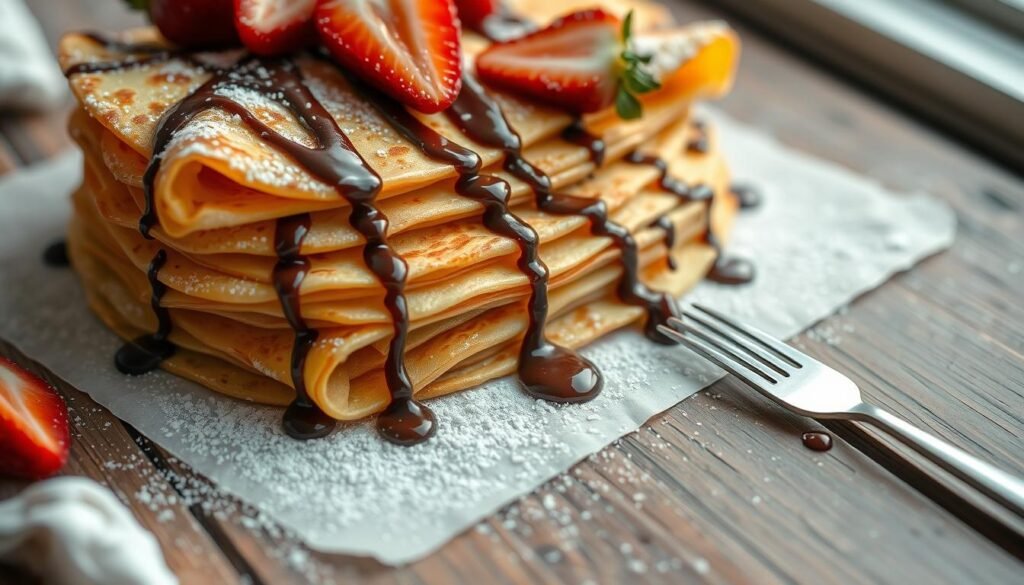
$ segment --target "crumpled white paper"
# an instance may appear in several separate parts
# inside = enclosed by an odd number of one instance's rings
[[[0,335],[94,398],[195,469],[291,529],[311,547],[322,551],[369,555],[394,565],[420,558],[504,504],[524,494],[713,381],[722,373],[681,348],[657,346],[631,330],[607,337],[584,351],[606,374],[606,390],[590,404],[556,407],[527,398],[509,378],[431,402],[441,426],[433,440],[412,448],[395,447],[377,438],[368,423],[344,426],[324,441],[296,442],[279,431],[280,410],[231,400],[160,371],[135,379],[118,374],[112,363],[119,341],[90,314],[72,270],[45,267],[39,259],[45,245],[61,237],[68,212],[67,195],[79,180],[78,155],[68,155],[0,182]],[[729,251],[753,258],[759,274],[755,284],[734,288],[702,283],[690,296],[780,336],[789,337],[919,260],[951,244],[956,220],[947,206],[925,195],[894,196],[878,184],[832,164],[795,152],[736,122],[718,116],[723,143],[739,179],[755,184],[764,192],[764,205],[741,216]]]

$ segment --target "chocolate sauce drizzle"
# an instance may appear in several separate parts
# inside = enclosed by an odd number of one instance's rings
[[[151,291],[150,304],[158,322],[158,327],[154,333],[143,335],[123,345],[115,355],[115,365],[122,373],[130,375],[141,375],[156,369],[162,361],[174,355],[177,347],[168,338],[172,329],[172,324],[168,310],[160,303],[166,291],[166,285],[159,281],[158,276],[167,259],[167,250],[159,249],[150,262],[147,271],[147,276]]]
[[[158,133],[158,143],[165,132],[173,133],[201,111],[215,106],[238,116],[248,127],[321,180],[333,186],[352,208],[348,221],[365,240],[363,259],[385,289],[384,304],[391,316],[394,330],[384,368],[390,403],[377,419],[377,429],[387,440],[400,444],[413,444],[425,440],[437,429],[432,410],[413,399],[413,386],[405,366],[404,353],[409,324],[408,311],[404,290],[408,269],[404,260],[397,255],[387,240],[388,219],[374,204],[383,182],[360,156],[332,116],[307,87],[296,65],[292,61],[252,59],[234,69],[229,79],[222,75],[216,76],[172,110]],[[285,218],[277,223],[283,233],[277,236],[279,261],[274,271],[275,287],[295,333],[291,372],[297,396],[285,413],[284,429],[298,439],[325,435],[333,426],[307,394],[304,378],[305,360],[316,338],[301,318],[297,294],[308,269],[308,260],[299,255],[302,239],[308,230],[308,218]],[[220,83],[243,86],[283,103],[313,134],[319,146],[310,148],[287,138],[267,126],[240,104],[215,92]]]
[[[64,239],[51,244],[44,249],[43,256],[43,260],[46,265],[53,267],[66,267],[70,265],[70,260],[68,254],[67,245]]]
[[[377,429],[387,439],[398,444],[413,444],[426,439],[437,429],[432,411],[413,398],[413,387],[403,360],[409,322],[404,287],[408,271],[406,263],[394,252],[387,240],[388,219],[373,203],[383,181],[362,159],[333,118],[305,84],[294,61],[248,58],[226,71],[218,71],[209,80],[167,111],[157,127],[152,159],[144,175],[145,206],[138,226],[143,236],[151,239],[150,231],[157,222],[154,184],[161,165],[161,156],[175,134],[200,113],[216,107],[238,117],[248,128],[320,179],[336,188],[351,206],[350,223],[365,239],[363,259],[385,288],[384,304],[392,318],[394,331],[384,369],[391,401],[377,419]],[[284,430],[300,440],[325,435],[335,424],[309,397],[304,378],[305,360],[318,335],[302,320],[298,292],[308,271],[308,260],[300,254],[302,241],[308,231],[308,215],[279,219],[274,243],[279,259],[272,276],[286,317],[296,334],[290,368],[297,399],[284,411]],[[286,106],[315,136],[318,146],[313,149],[291,140],[269,127],[243,106],[217,91],[220,87],[240,86],[260,93]],[[174,351],[166,338],[170,330],[170,320],[161,318],[161,329],[153,337],[160,345],[134,343],[152,368]],[[156,278],[162,262],[154,262],[150,268],[154,312],[167,315],[159,303],[164,287]],[[101,70],[130,67],[138,62],[130,59]],[[92,64],[83,70],[94,70],[101,64]],[[81,71],[70,67],[68,75]]]
[[[320,334],[317,330],[309,327],[302,316],[299,290],[310,269],[311,261],[301,254],[301,247],[309,231],[312,220],[310,214],[304,213],[278,219],[275,226],[274,247],[278,260],[273,269],[272,278],[285,318],[294,332],[294,339],[290,364],[290,373],[297,396],[286,409],[283,419],[283,428],[289,436],[300,439],[318,438],[330,434],[337,422],[324,413],[309,397],[305,382],[304,369],[308,354]]]
[[[169,312],[160,304],[167,287],[159,281],[159,272],[167,260],[166,250],[160,248],[149,263],[147,276],[151,291],[151,306],[158,322],[157,332],[144,335],[122,345],[115,355],[115,367],[124,374],[141,375],[156,369],[162,361],[174,355],[176,348],[169,339],[172,328]],[[78,63],[68,68],[63,73],[68,77],[80,74],[96,73],[120,70],[171,59],[177,55],[175,51],[154,45],[129,43],[111,39],[95,32],[87,32],[81,34],[109,50],[134,54],[116,61]],[[155,156],[146,173],[149,178],[146,184],[146,210],[139,224],[141,234],[150,240],[149,228],[155,221],[155,213],[152,209],[152,178],[155,174],[154,166],[159,167],[159,158]],[[162,148],[154,153],[159,154]]]
[[[606,146],[603,139],[589,132],[581,118],[576,118],[562,133],[562,139],[585,148],[588,150],[590,158],[596,167],[601,167],[604,163],[606,151]]]
[[[667,252],[666,256],[668,268],[672,271],[677,270],[678,265],[672,253],[677,240],[677,232],[675,224],[667,215],[662,215],[653,222],[652,226],[662,229],[664,233],[664,242]]]
[[[545,328],[548,312],[548,292],[549,270],[539,257],[539,238],[534,229],[509,210],[511,188],[507,181],[492,175],[480,173],[482,162],[478,154],[442,136],[413,116],[402,106],[369,88],[354,83],[387,120],[389,124],[430,158],[453,166],[459,175],[455,185],[456,193],[484,205],[483,223],[493,233],[514,240],[521,252],[516,266],[529,279],[531,294],[526,304],[530,321],[520,350],[518,375],[526,391],[534,397],[556,402],[581,402],[595,398],[603,387],[603,379],[596,366],[572,350],[554,344],[546,339]]]
[[[802,442],[805,447],[812,450],[822,452],[832,449],[833,441],[831,435],[825,432],[819,431],[810,431],[802,434]]]
[[[606,204],[601,200],[553,192],[550,177],[523,158],[521,138],[510,126],[499,105],[471,75],[465,75],[463,82],[463,88],[455,102],[447,111],[449,118],[468,136],[479,143],[503,150],[505,170],[528,184],[534,193],[537,207],[545,212],[557,215],[580,215],[588,218],[593,235],[609,237],[620,250],[624,272],[618,288],[619,297],[625,302],[644,307],[648,314],[645,331],[649,338],[659,343],[670,344],[674,342],[658,331],[656,327],[679,313],[674,301],[669,295],[650,289],[640,278],[637,246],[632,234],[624,227],[610,220]]]
[[[686,151],[692,154],[706,154],[709,150],[710,144],[706,129],[706,124],[701,120],[692,120],[691,126],[697,134],[686,143]]]
[[[730,191],[738,200],[741,209],[750,209],[758,207],[762,203],[763,197],[761,190],[749,184],[739,183],[733,183],[730,187]]]
[[[715,250],[715,260],[706,275],[707,279],[720,284],[735,285],[746,284],[752,281],[756,272],[752,263],[746,259],[723,255],[721,242],[714,230],[712,221],[714,198],[714,192],[709,186],[702,184],[690,186],[670,176],[667,161],[657,156],[634,151],[624,158],[628,163],[654,166],[659,172],[657,183],[660,189],[678,197],[686,202],[707,201],[705,214],[706,222],[705,242]],[[674,225],[670,234],[663,224],[658,226],[666,230],[666,244],[675,242]],[[669,253],[669,268],[674,269],[674,260]]]
[[[326,109],[309,90],[293,60],[247,58],[225,71],[199,62],[194,54],[152,45],[135,45],[88,33],[91,39],[111,50],[135,53],[121,61],[84,63],[67,68],[66,75],[104,72],[179,58],[214,71],[214,76],[164,114],[157,128],[152,158],[144,176],[144,209],[139,221],[139,232],[148,239],[158,222],[154,187],[163,154],[174,135],[198,115],[215,107],[236,116],[252,131],[337,191],[351,205],[350,223],[364,238],[363,259],[385,289],[384,304],[390,314],[394,328],[384,369],[391,402],[377,418],[377,429],[387,440],[404,445],[422,442],[437,428],[433,412],[413,398],[413,387],[403,360],[409,320],[404,288],[409,268],[387,241],[388,218],[374,205],[382,180],[365,162]],[[520,352],[519,377],[529,394],[558,402],[580,402],[598,395],[604,382],[596,367],[573,351],[551,343],[546,337],[548,270],[538,255],[539,238],[533,229],[509,210],[510,185],[498,177],[480,173],[481,158],[474,152],[446,139],[391,100],[377,95],[371,101],[391,124],[428,156],[451,165],[457,170],[456,192],[484,205],[483,222],[491,232],[515,240],[521,252],[517,265],[530,282],[529,324]],[[461,130],[476,141],[504,151],[504,169],[528,184],[534,193],[537,207],[550,214],[586,216],[593,234],[610,238],[621,252],[624,273],[617,290],[622,301],[644,307],[648,314],[645,332],[654,342],[673,343],[655,328],[679,313],[671,297],[648,288],[640,279],[637,245],[628,229],[610,220],[604,201],[554,192],[549,177],[523,158],[521,139],[508,123],[499,105],[472,76],[466,75],[461,94],[446,114]],[[300,251],[313,221],[307,212],[277,220],[274,245],[278,260],[271,274],[284,316],[295,334],[289,370],[297,396],[284,413],[283,429],[298,440],[329,434],[337,422],[321,410],[309,396],[304,377],[306,358],[320,334],[303,319],[299,292],[312,264]],[[158,279],[168,252],[160,248],[148,266],[147,275],[151,289],[151,305],[158,322],[157,331],[128,342],[116,353],[115,363],[122,372],[135,375],[151,371],[176,351],[169,338],[172,328],[169,311],[160,303],[167,287]],[[318,146],[311,148],[283,136],[218,89],[236,86],[255,91],[287,107],[314,135]],[[689,188],[669,176],[665,161],[633,153],[632,162],[652,164],[661,170],[659,186],[689,200],[712,200],[712,191],[704,186]],[[578,119],[563,132],[564,139],[587,148],[596,166],[604,164],[605,142],[589,133]],[[518,36],[534,28],[528,21],[505,14],[488,19],[481,32],[493,40],[507,40],[506,34],[515,29]],[[672,249],[676,236],[672,222],[663,216],[655,223],[666,231],[666,244]],[[717,261],[708,278],[727,278],[718,267]],[[708,241],[718,249],[717,239],[709,228]]]
[[[206,68],[211,68],[208,64],[204,63],[196,58],[194,53],[153,44],[141,43],[133,43],[116,40],[96,32],[82,32],[81,35],[100,45],[107,50],[133,54],[123,59],[114,61],[84,62],[71,66],[64,70],[64,74],[68,77],[78,74],[91,74],[119,70],[164,62],[177,58],[186,60],[194,65]]]

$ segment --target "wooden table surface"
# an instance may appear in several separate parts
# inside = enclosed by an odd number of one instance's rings
[[[175,494],[160,472],[174,468],[161,451],[78,391],[58,382],[73,409],[74,443],[65,474],[89,476],[113,488],[160,542],[168,563],[184,583],[290,584],[317,581],[392,583],[606,583],[634,581],[658,583],[1020,583],[1024,542],[995,529],[986,518],[958,504],[931,481],[932,470],[878,450],[875,437],[852,424],[829,425],[837,440],[833,450],[820,454],[802,448],[799,434],[820,425],[786,413],[727,379],[650,420],[649,424],[460,536],[424,560],[396,570],[366,559],[314,553],[231,512],[172,502],[155,511],[139,494],[157,488]],[[791,146],[837,162],[899,190],[925,190],[947,201],[957,212],[960,230],[953,248],[900,275],[795,340],[804,350],[848,373],[871,400],[972,453],[1024,475],[1024,188],[1020,179],[854,86],[734,21],[745,43],[738,84],[722,107],[733,116],[774,135]],[[0,117],[0,175],[43,160],[71,146],[64,129],[65,113]],[[30,1],[52,43],[65,29],[117,28],[138,22],[117,0]],[[683,19],[722,15],[688,0],[673,5]],[[25,576],[3,568],[0,583],[25,583]],[[24,484],[2,480],[0,495],[15,494]]]

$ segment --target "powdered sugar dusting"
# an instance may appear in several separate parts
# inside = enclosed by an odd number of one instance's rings
[[[279,524],[314,549],[372,555],[387,563],[402,563],[421,557],[496,510],[557,476],[542,493],[539,506],[513,504],[500,519],[515,528],[522,514],[547,513],[572,537],[571,518],[561,511],[558,485],[572,486],[560,473],[716,379],[720,372],[681,349],[653,345],[632,331],[611,335],[583,351],[606,373],[606,391],[591,403],[560,407],[531,400],[508,379],[431,402],[441,426],[433,440],[412,448],[399,448],[375,437],[369,424],[346,425],[326,440],[296,443],[279,431],[280,410],[228,399],[160,371],[133,379],[117,374],[111,361],[120,342],[89,313],[73,274],[20,258],[36,258],[45,245],[65,230],[67,195],[78,180],[79,158],[71,156],[0,182],[0,281],[20,283],[18,287],[0,287],[0,333],[215,483],[218,489],[196,486],[178,488],[197,504],[234,514],[233,504],[217,503],[233,493],[252,505],[239,522],[257,528]],[[730,288],[702,283],[692,295],[775,333],[788,336],[813,323],[891,275],[949,244],[955,227],[949,209],[927,197],[895,198],[880,186],[840,168],[794,152],[732,121],[721,119],[722,139],[742,178],[756,183],[765,193],[765,205],[738,220],[734,251],[754,258],[760,275],[752,286]],[[699,574],[714,570],[704,559],[647,559],[630,549],[621,552],[635,575],[689,567]],[[297,546],[279,551],[288,562],[304,571],[316,570],[305,547]],[[170,494],[148,489],[130,495],[164,510]],[[648,506],[651,495],[639,487],[630,494],[633,506]],[[544,562],[556,562],[569,550],[549,548],[538,553]],[[612,449],[597,457],[615,456]]]

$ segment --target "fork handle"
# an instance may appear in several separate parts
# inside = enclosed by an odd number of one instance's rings
[[[1024,519],[1024,481],[983,461],[952,445],[922,430],[900,418],[874,405],[862,403],[850,410],[856,420],[875,425],[969,485]]]

